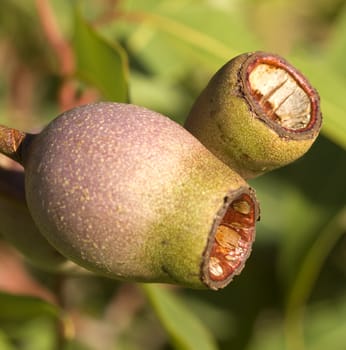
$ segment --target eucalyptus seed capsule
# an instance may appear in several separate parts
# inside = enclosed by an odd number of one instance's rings
[[[112,103],[98,103],[73,109],[64,113],[53,121],[38,135],[29,135],[21,144],[21,157],[25,170],[26,195],[30,212],[40,231],[59,252],[85,268],[108,277],[132,281],[173,283],[189,287],[218,289],[227,285],[241,270],[250,253],[255,234],[255,226],[259,213],[255,193],[241,177],[210,153],[201,143],[182,127],[168,118],[147,109],[133,105]],[[237,232],[235,246],[220,244],[219,230],[228,225]],[[233,255],[232,263],[227,263],[227,255]]]
[[[214,75],[205,89],[198,98],[192,108],[185,124],[186,129],[199,139],[211,152],[245,178],[252,178],[274,169],[289,164],[306,153],[317,137],[321,127],[322,118],[320,110],[318,93],[301,73],[281,57],[272,54],[261,52],[254,52],[241,55],[231,60]]]

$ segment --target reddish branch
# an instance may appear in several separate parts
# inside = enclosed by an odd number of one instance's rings
[[[74,78],[76,70],[76,64],[73,50],[70,44],[62,34],[60,30],[54,13],[48,0],[36,0],[36,7],[43,31],[46,37],[48,43],[57,58],[59,75],[62,77],[62,84],[60,88],[58,97],[59,105],[61,110],[67,110],[76,106],[79,105],[95,101],[97,95],[93,89],[88,89],[79,94],[78,93],[78,85]]]
[[[73,52],[69,44],[62,35],[59,29],[57,22],[50,5],[47,0],[36,0],[36,6],[41,24],[42,28],[47,39],[59,62],[60,74],[65,77],[73,75],[75,68],[75,64]]]

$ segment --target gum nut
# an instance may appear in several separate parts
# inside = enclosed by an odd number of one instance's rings
[[[252,178],[274,169],[289,164],[305,154],[318,136],[322,121],[318,94],[305,77],[295,68],[281,57],[268,53],[258,52],[244,54],[236,57],[223,66],[212,78],[193,106],[186,120],[185,128],[197,138],[215,155],[245,178]]]
[[[111,278],[131,281],[171,283],[189,287],[218,289],[226,286],[241,269],[250,253],[255,234],[255,226],[259,213],[255,193],[241,177],[214,156],[196,139],[182,127],[165,116],[135,105],[102,102],[76,108],[65,112],[50,123],[41,133],[31,137],[23,146],[23,162],[25,169],[26,195],[30,212],[40,231],[59,252],[85,268]],[[221,223],[236,226],[242,241],[247,242],[244,254],[232,268],[220,254],[215,236]],[[246,212],[231,205],[239,201],[238,207],[250,207]],[[221,267],[213,263],[217,258]],[[224,252],[229,255],[232,248]],[[217,276],[213,272],[222,270]]]

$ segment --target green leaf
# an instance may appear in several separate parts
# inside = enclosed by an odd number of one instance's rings
[[[136,57],[147,65],[151,71],[161,76],[167,76],[171,79],[178,78],[189,66],[193,68],[198,67],[201,71],[201,64],[207,67],[211,73],[236,55],[243,51],[255,50],[258,46],[255,37],[248,26],[242,6],[215,5],[214,2],[204,2],[182,1],[174,2],[167,0],[163,0],[151,2],[135,0],[130,2],[125,2],[126,10],[138,20],[129,24],[126,28],[122,27],[127,45]],[[119,26],[114,26],[114,31],[119,31]]]
[[[302,56],[297,59],[293,59],[297,66],[308,78],[319,93],[321,98],[321,106],[323,117],[322,132],[332,141],[345,149],[346,149],[346,125],[345,121],[346,105],[346,99],[343,97],[346,96],[346,86],[345,81],[336,70],[333,70],[328,62],[317,60],[309,56]]]
[[[2,332],[0,328],[0,349],[3,350],[14,350],[14,348],[10,343],[7,336],[6,336],[5,332]]]
[[[279,245],[280,252],[278,256],[278,269],[280,278],[286,289],[293,283],[301,266],[302,261],[323,230],[327,227],[329,222],[344,206],[346,193],[345,183],[346,165],[346,152],[322,136],[318,138],[316,142],[304,158],[286,167],[251,181],[261,202],[261,213],[262,219],[257,227],[257,241],[269,240]]]
[[[50,316],[56,318],[58,318],[60,314],[60,311],[58,307],[43,300],[36,297],[8,294],[0,291],[0,320],[7,321],[20,321],[29,319],[40,316]]]
[[[193,314],[189,310],[178,297],[167,289],[156,285],[141,285],[162,324],[172,339],[172,342],[176,349],[183,350],[210,350],[217,349],[216,343],[212,336],[199,319]]]
[[[7,336],[10,340],[12,344],[15,344],[15,349],[32,350],[38,350],[57,349],[57,324],[54,319],[47,317],[36,317],[25,321],[9,323],[3,325],[3,327]]]
[[[334,246],[343,234],[345,234],[346,222],[346,207],[344,207],[333,217],[324,229],[319,235],[314,243],[307,251],[303,261],[297,274],[293,285],[291,289],[288,304],[289,302],[289,308],[300,307],[305,303],[309,296],[325,261]]]
[[[333,29],[333,34],[331,40],[327,43],[328,47],[326,51],[326,58],[331,65],[337,70],[339,74],[341,74],[346,78],[346,65],[344,64],[345,60],[346,52],[346,38],[345,34],[346,28],[346,6],[344,6],[342,12],[338,15],[339,20],[338,21]]]
[[[107,100],[121,102],[128,102],[128,70],[127,57],[125,51],[115,42],[109,43],[90,26],[76,9],[74,20],[75,30],[73,43],[76,57],[77,71],[77,75],[83,80],[99,89],[103,95]]]
[[[167,83],[166,80],[154,78],[148,78],[141,74],[132,71],[131,78],[130,91],[132,103],[142,106],[150,106],[151,109],[159,112],[172,118],[176,111],[182,110],[185,106],[187,97],[184,92]],[[184,122],[184,118],[174,118],[174,120],[182,124]],[[167,103],[168,100],[171,103]]]
[[[305,350],[323,350],[327,349],[340,350],[344,350],[345,346],[346,322],[345,314],[346,310],[346,301],[344,297],[341,298],[308,304],[303,310],[304,320],[299,320],[296,326],[300,327],[299,340],[295,334],[291,334],[284,321],[277,316],[270,318],[265,322],[259,323],[249,345],[246,350],[276,350],[280,349]]]
[[[343,350],[345,347],[346,321],[345,315],[346,309],[346,302],[345,298],[336,298],[332,302],[331,300],[319,303],[318,303],[309,308],[306,317],[306,342],[308,345],[307,349],[320,350],[328,349],[339,350]]]

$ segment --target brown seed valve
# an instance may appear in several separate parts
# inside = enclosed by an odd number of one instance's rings
[[[245,73],[247,77],[245,80],[247,83],[245,88],[258,104],[267,118],[288,131],[301,132],[309,129],[313,127],[316,120],[316,116],[319,112],[318,100],[318,96],[315,91],[304,77],[291,65],[278,56],[268,54],[264,55],[260,54],[249,60]]]
[[[216,231],[214,243],[211,250],[209,262],[209,276],[211,280],[218,281],[222,281],[232,275],[236,275],[240,273],[251,251],[251,248],[255,233],[255,224],[256,220],[255,205],[250,196],[246,194],[242,194],[234,201],[229,206]]]

